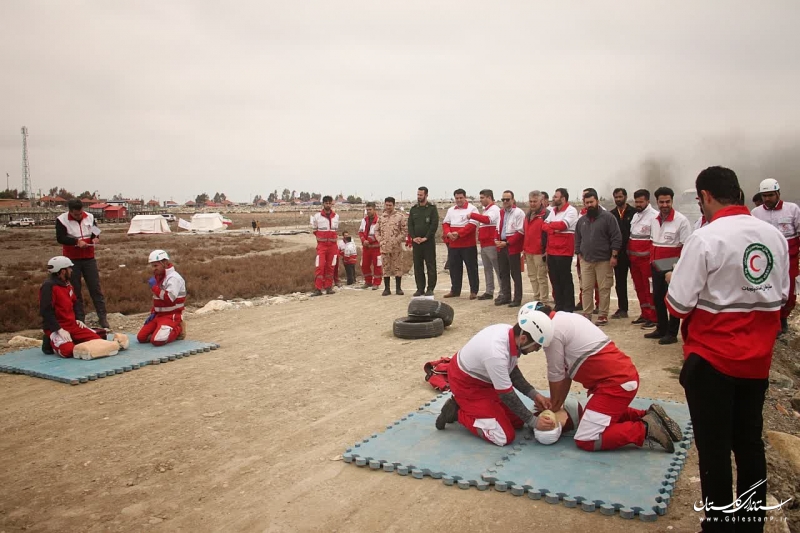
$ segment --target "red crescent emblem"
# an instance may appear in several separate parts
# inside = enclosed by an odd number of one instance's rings
[[[757,255],[753,255],[750,260],[749,262],[749,266],[752,271],[756,273],[760,272],[761,270],[756,268],[754,265],[754,260],[760,256]]]

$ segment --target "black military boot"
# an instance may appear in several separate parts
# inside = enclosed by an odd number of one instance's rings
[[[401,286],[402,277],[398,276],[395,277],[396,283],[396,294],[399,295],[404,295],[404,291],[402,291]]]
[[[382,296],[386,296],[391,295],[390,286],[390,277],[384,277],[384,284],[385,288],[382,294]]]

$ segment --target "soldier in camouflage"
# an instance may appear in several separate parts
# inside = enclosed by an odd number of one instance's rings
[[[394,275],[396,282],[396,295],[404,295],[401,287],[401,281],[403,273],[402,262],[403,245],[407,240],[407,220],[405,215],[395,209],[395,198],[387,197],[384,204],[384,210],[378,219],[377,226],[375,230],[375,238],[379,241],[383,266],[384,282],[385,289],[381,295],[385,296],[390,295],[390,277]]]

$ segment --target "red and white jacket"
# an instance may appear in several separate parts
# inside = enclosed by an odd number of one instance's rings
[[[519,207],[514,207],[509,211],[504,209],[500,211],[500,218],[496,226],[497,240],[503,240],[501,236],[503,232],[504,225],[505,223],[505,242],[507,243],[508,253],[512,255],[521,253],[524,245],[525,232],[525,213]]]
[[[95,220],[93,215],[82,211],[81,220],[74,219],[68,211],[58,216],[56,220],[56,232],[58,241],[62,244],[62,254],[72,260],[91,259],[95,257],[95,251],[94,246],[88,246],[84,248],[80,248],[75,244],[80,240],[90,245],[93,238],[92,229],[95,225]]]
[[[784,236],[787,241],[790,256],[797,257],[800,253],[800,207],[796,204],[780,200],[774,209],[768,209],[763,205],[753,208],[752,215],[761,220],[770,224],[779,230]]]
[[[379,244],[374,234],[378,221],[378,216],[377,214],[372,217],[371,221],[369,216],[363,218],[359,227],[358,234],[363,246]],[[369,221],[369,228],[367,228],[367,224]]]
[[[329,215],[323,210],[311,216],[311,221],[312,231],[316,237],[317,243],[337,243],[338,239],[339,217],[332,209]]]
[[[547,364],[548,382],[558,382],[568,378],[583,385],[591,395],[596,387],[617,385],[630,390],[638,389],[638,372],[630,358],[618,349],[605,333],[582,315],[564,312],[555,312],[550,315],[553,323],[554,335],[548,347],[544,348]]]
[[[542,209],[540,213],[530,213],[526,215],[524,237],[523,250],[526,255],[541,255],[545,254],[547,241],[547,234],[543,229],[544,221],[549,213],[547,209]]]
[[[476,232],[479,221],[471,219],[473,213],[477,214],[478,212],[475,206],[467,202],[463,207],[453,206],[449,208],[443,220],[443,240],[452,248],[465,248],[476,246]],[[452,241],[447,238],[447,234],[452,232],[458,233],[458,238]]]
[[[573,256],[575,252],[574,239],[575,241],[575,229],[577,221],[579,217],[577,209],[566,202],[563,206],[557,209],[553,208],[545,221],[544,229],[548,234],[547,255],[554,256]]]
[[[660,213],[649,204],[643,211],[635,213],[631,222],[631,234],[628,243],[627,253],[629,257],[650,257],[651,249],[651,228],[653,222]]]
[[[351,242],[343,242],[342,240],[343,245],[342,252],[342,256],[345,264],[350,264],[354,265],[357,264],[357,248],[355,243]]]
[[[485,247],[495,247],[495,242],[498,238],[497,227],[500,217],[500,209],[496,204],[492,203],[485,208],[482,214],[476,212],[470,214],[471,220],[477,220],[480,224],[478,230],[478,240],[482,248]]]
[[[692,233],[692,228],[687,218],[682,214],[673,209],[665,220],[659,213],[651,223],[651,241],[650,260],[651,262],[662,259],[680,257],[683,246],[686,241]]]
[[[69,282],[65,282],[50,274],[43,284],[39,291],[40,314],[43,321],[43,330],[49,334],[64,329],[71,333],[81,328],[77,325],[74,307],[77,299],[72,286]]]
[[[519,352],[514,338],[512,326],[505,324],[495,324],[487,327],[477,333],[457,352],[456,359],[459,368],[471,377],[486,383],[491,383],[499,395],[513,390],[510,374],[518,364]]]
[[[682,319],[683,350],[685,358],[694,353],[704,358],[718,371],[733,377],[763,379],[768,378],[774,342],[780,327],[780,310],[789,297],[789,267],[788,244],[780,231],[762,223],[750,215],[745,206],[729,206],[718,211],[710,223],[697,231],[687,240],[684,253],[673,271],[666,300],[669,313]]]
[[[181,315],[184,308],[187,295],[185,281],[180,274],[179,275],[171,263],[165,271],[164,277],[160,278],[156,278],[156,283],[151,290],[153,294],[153,304],[151,312],[158,316],[175,315],[173,314]]]

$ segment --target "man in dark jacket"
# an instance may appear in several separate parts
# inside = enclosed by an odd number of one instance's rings
[[[590,320],[594,307],[592,293],[596,283],[599,288],[599,315],[596,325],[601,326],[607,325],[610,302],[610,292],[614,279],[614,268],[617,264],[619,251],[622,245],[622,238],[619,225],[611,214],[600,207],[596,192],[588,190],[582,195],[587,213],[578,220],[575,231],[575,248],[580,260],[582,272],[581,283],[583,314]]]
[[[610,317],[614,319],[628,318],[628,298],[627,293],[628,273],[630,266],[630,262],[626,251],[631,232],[631,221],[636,211],[631,205],[627,204],[627,191],[623,188],[616,188],[613,193],[616,208],[612,212],[612,214],[618,222],[622,238],[622,246],[619,253],[616,267],[614,269],[616,294],[618,299],[618,310]]]
[[[437,207],[428,201],[428,187],[419,187],[417,195],[418,203],[409,209],[408,232],[412,242],[413,250],[414,271],[417,290],[413,296],[433,296],[433,292],[437,282],[436,257],[436,246],[435,237],[439,223],[439,217]],[[427,270],[427,287],[426,284],[426,268]]]

